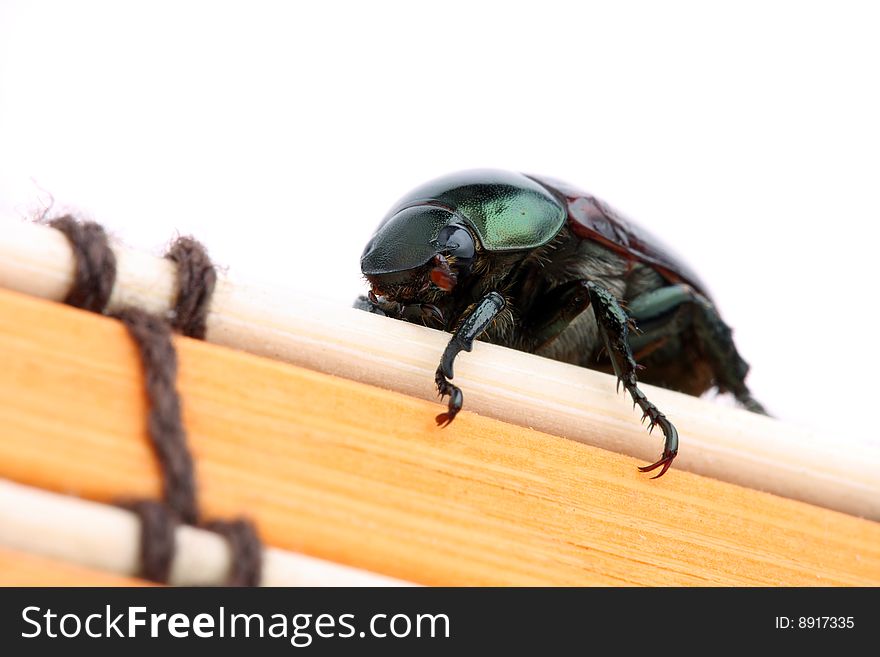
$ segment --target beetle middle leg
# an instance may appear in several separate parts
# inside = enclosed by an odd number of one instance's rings
[[[450,424],[462,407],[463,397],[461,390],[448,381],[453,378],[453,366],[456,356],[462,351],[471,352],[474,341],[490,326],[492,322],[504,308],[506,303],[501,294],[493,291],[489,293],[473,306],[463,319],[443,353],[440,364],[436,371],[435,379],[441,398],[449,395],[448,412],[437,415],[436,420],[438,425],[443,426]]]

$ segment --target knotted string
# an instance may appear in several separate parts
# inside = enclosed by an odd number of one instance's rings
[[[182,420],[180,398],[176,387],[177,357],[172,338],[171,327],[188,337],[204,339],[209,307],[216,280],[216,272],[204,247],[191,237],[181,237],[173,243],[166,257],[176,263],[178,288],[170,322],[134,307],[123,308],[111,314],[124,323],[138,348],[143,366],[146,391],[149,403],[148,432],[162,472],[163,504],[149,499],[122,503],[139,517],[141,525],[141,576],[164,584],[168,580],[175,551],[174,532],[178,523],[198,525],[200,518],[194,467]],[[51,221],[50,225],[62,232],[71,244],[75,262],[73,282],[64,301],[72,306],[104,314],[111,296],[116,277],[116,260],[103,227],[93,222],[79,222],[68,215]],[[228,541],[231,553],[231,566],[227,581],[230,586],[254,586],[260,583],[262,564],[262,545],[252,523],[244,518],[230,521],[212,521],[201,526],[222,536]]]

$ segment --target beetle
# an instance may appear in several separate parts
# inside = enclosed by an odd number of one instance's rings
[[[598,198],[555,179],[493,169],[476,169],[445,175],[410,191],[391,208],[365,247],[360,265],[371,290],[354,302],[356,308],[453,332],[434,378],[441,398],[449,396],[447,411],[437,416],[438,425],[447,426],[462,408],[463,392],[452,383],[454,358],[462,351],[470,351],[476,338],[577,365],[613,373],[649,422],[649,431],[659,425],[666,440],[661,458],[640,471],[665,473],[678,453],[678,430],[638,388],[638,380],[697,396],[712,388],[732,393],[747,410],[765,413],[744,383],[749,367],[738,352],[728,328],[699,277],[655,237]]]

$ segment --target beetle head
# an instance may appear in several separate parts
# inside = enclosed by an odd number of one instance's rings
[[[471,232],[456,214],[445,208],[433,205],[419,205],[402,209],[382,223],[366,247],[361,259],[361,269],[371,286],[371,299],[378,302],[403,304],[434,301],[451,292],[468,273],[476,252],[476,242]]]

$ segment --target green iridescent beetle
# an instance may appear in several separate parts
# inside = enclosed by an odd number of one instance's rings
[[[666,440],[660,460],[640,470],[666,472],[678,452],[678,433],[674,426],[638,388],[636,371],[643,381],[697,396],[712,388],[731,392],[749,411],[765,412],[744,383],[749,367],[736,351],[731,330],[722,320],[699,278],[657,239],[595,197],[556,180],[498,170],[471,170],[445,176],[418,187],[395,203],[362,252],[361,269],[372,289],[354,303],[357,308],[454,332],[435,375],[440,397],[449,395],[448,410],[437,417],[438,424],[449,424],[462,407],[463,393],[452,383],[454,358],[479,339],[582,366],[614,373],[653,427],[660,426]]]

